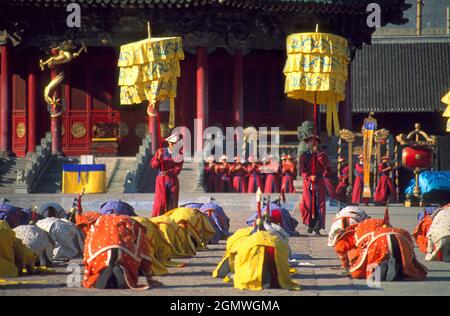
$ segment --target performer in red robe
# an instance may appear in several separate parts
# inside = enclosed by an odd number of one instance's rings
[[[316,134],[303,139],[303,141],[309,145],[310,149],[302,154],[300,157],[299,169],[303,178],[303,187],[302,200],[300,208],[303,223],[308,226],[308,232],[311,233],[314,231],[316,235],[320,235],[320,230],[325,228],[326,203],[325,199],[326,193],[325,185],[323,177],[323,173],[328,165],[329,163],[329,159],[325,153],[319,151],[318,146],[321,142],[321,140]],[[315,206],[313,209],[313,190],[315,194]],[[313,161],[315,160],[315,174],[313,176]],[[315,188],[313,189],[313,182]]]
[[[292,157],[289,155],[285,156],[283,156],[281,162],[281,170],[282,180],[281,187],[284,187],[286,193],[295,193],[294,180],[296,176],[296,170],[295,165],[292,160]]]
[[[352,204],[356,205],[360,205],[361,198],[363,191],[363,154],[360,154],[358,158],[359,158],[359,162],[355,164],[355,180],[353,184],[352,203]],[[368,204],[368,199],[364,197],[364,201],[367,207]]]
[[[279,165],[274,161],[272,156],[269,156],[269,157],[266,163],[261,169],[265,174],[266,178],[265,181],[264,192],[265,194],[272,193],[280,192],[279,173]]]
[[[153,206],[152,217],[159,216],[172,209],[178,207],[179,185],[178,175],[180,174],[183,164],[183,159],[182,152],[175,152],[174,145],[179,141],[179,137],[177,134],[173,134],[165,139],[168,143],[169,148],[158,149],[151,161],[151,167],[155,169],[159,169],[155,185],[155,196]]]
[[[390,178],[390,172],[393,168],[389,163],[390,157],[386,155],[382,157],[382,162],[379,164],[378,169],[380,176],[376,189],[374,197],[374,201],[385,205],[391,195],[393,200],[396,200],[396,194],[394,186]]]
[[[247,186],[245,181],[245,177],[247,172],[245,167],[244,166],[241,162],[241,158],[239,157],[235,157],[234,159],[235,163],[230,169],[230,173],[232,177],[233,188],[234,192],[241,193],[246,193],[247,191]]]
[[[345,159],[341,157],[340,159],[339,157],[338,163],[341,163],[341,168],[339,178],[339,182],[336,188],[336,195],[337,199],[341,202],[346,203],[346,193],[348,185],[349,170],[349,166],[346,164]]]
[[[222,155],[220,161],[221,159],[221,164],[220,164],[216,167],[216,171],[218,175],[219,179],[219,188],[220,192],[233,192],[233,190],[230,173],[230,166],[227,161],[225,155]]]
[[[204,173],[206,185],[206,188],[207,192],[218,192],[219,190],[219,180],[218,176],[216,172],[216,165],[214,161],[214,158],[215,157],[211,156],[207,158],[206,163],[204,169]]]
[[[260,168],[257,163],[257,162],[254,157],[253,158],[252,156],[248,158],[249,163],[250,163],[247,167],[248,184],[248,188],[247,192],[250,193],[255,193],[259,187],[260,188],[262,189],[262,182]]]
[[[409,233],[401,228],[392,227],[389,223],[389,217],[386,210],[385,219],[368,219],[358,224],[349,226],[339,237],[335,245],[336,252],[338,253],[344,267],[348,268],[350,273],[353,278],[362,279],[371,277],[373,273],[379,272],[380,281],[392,281],[402,279],[417,280],[421,280],[425,279],[428,271],[416,258],[414,251],[414,245]]]
[[[336,199],[336,189],[333,183],[332,182],[332,172],[330,167],[328,165],[325,170],[323,174],[323,177],[326,189],[326,194],[332,199]]]

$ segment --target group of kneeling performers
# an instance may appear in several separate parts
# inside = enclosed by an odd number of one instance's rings
[[[239,289],[260,290],[267,288],[278,288],[299,290],[300,286],[290,277],[296,272],[290,265],[292,252],[289,246],[289,237],[300,236],[296,230],[298,223],[290,214],[292,210],[287,210],[283,192],[278,200],[271,202],[269,196],[264,202],[258,189],[257,208],[247,222],[248,227],[237,230],[233,235],[229,233],[229,220],[222,207],[212,200],[207,203],[191,203],[178,207],[178,191],[169,191],[183,162],[171,161],[171,148],[159,151],[152,161],[152,166],[161,168],[154,205],[152,218],[137,217],[132,206],[120,200],[110,200],[101,205],[99,212],[83,211],[80,196],[69,212],[49,206],[40,211],[17,208],[6,201],[0,203],[0,277],[15,277],[25,273],[48,272],[47,267],[59,262],[66,262],[83,254],[84,274],[82,285],[87,288],[119,288],[142,289],[162,285],[152,277],[169,273],[167,268],[181,268],[187,264],[173,260],[195,256],[196,252],[206,248],[208,244],[216,244],[222,239],[226,239],[226,250],[223,258],[213,272],[213,276],[223,278]],[[416,259],[413,240],[407,231],[391,225],[387,208],[384,219],[371,218],[358,206],[346,206],[335,215],[329,233],[328,246],[334,247],[343,267],[354,278],[369,278],[378,270],[381,282],[406,279],[425,280],[428,270]],[[328,157],[317,149],[317,139],[306,139],[310,144],[311,149],[300,157],[300,167],[304,178],[302,202],[300,206],[302,221],[307,226],[309,231],[318,233],[325,228],[325,198],[323,178],[314,175],[322,173],[328,164]],[[450,261],[450,205],[435,209],[427,209],[419,214],[419,222],[413,235],[421,251],[426,253],[425,260]],[[146,284],[138,284],[139,276],[145,276]],[[177,141],[171,136],[168,140]]]

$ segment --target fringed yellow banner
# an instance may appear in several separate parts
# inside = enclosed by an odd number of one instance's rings
[[[300,33],[288,36],[286,45],[287,55],[287,60],[283,71],[286,77],[285,92],[289,98],[296,99],[302,99],[310,103],[314,103],[314,101],[327,107],[327,131],[331,137],[334,124],[334,134],[339,136],[338,103],[345,99],[345,87],[348,76],[348,65],[350,61],[347,40],[339,36],[325,33]]]
[[[167,37],[165,38],[151,38],[121,46],[118,64],[119,70],[120,101],[121,105],[126,105],[139,104],[145,101],[149,101],[150,106],[154,107],[158,101],[163,101],[170,98],[170,105],[169,128],[175,127],[175,107],[174,98],[176,97],[177,85],[177,79],[181,74],[179,61],[184,59],[184,55],[182,41],[181,37]]]

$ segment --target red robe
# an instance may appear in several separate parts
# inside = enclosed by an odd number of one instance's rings
[[[232,177],[233,191],[235,192],[242,193],[246,193],[247,191],[247,186],[245,180],[246,171],[245,167],[241,164],[236,164],[230,168],[230,173]]]
[[[157,152],[151,160],[151,167],[155,169],[159,169],[155,185],[155,195],[152,213],[152,217],[163,215],[167,211],[177,207],[178,206],[179,184],[178,176],[182,169],[183,163],[182,159],[175,161],[167,148],[164,148],[163,153],[163,163],[164,171],[166,171],[166,176],[161,175],[162,167],[161,160],[157,160]]]
[[[282,176],[282,181],[281,185],[282,189],[284,186],[286,194],[287,193],[295,193],[294,180],[296,176],[295,164],[290,161],[287,161],[282,163],[282,168],[281,172]]]
[[[117,261],[115,264],[119,266],[123,272],[126,284],[130,288],[138,288],[138,282],[139,272],[147,276],[147,280],[151,279],[152,268],[152,260],[148,255],[150,252],[145,227],[128,216],[112,214],[99,216],[95,223],[88,231],[85,242],[83,263],[85,271],[83,286],[87,288],[94,287],[103,270],[110,264],[111,254],[111,249],[117,249],[118,253]]]
[[[348,184],[349,168],[350,167],[346,166],[341,170],[341,173],[339,177],[339,182],[336,188],[336,196],[338,200],[344,203],[346,202],[346,192]]]
[[[382,263],[387,261],[390,257],[397,257],[397,263],[401,264],[402,276],[407,279],[416,280],[424,280],[427,274],[427,269],[419,263],[415,256],[413,242],[408,232],[402,229],[393,227],[385,227],[383,219],[369,219],[360,223],[348,227],[337,242],[335,248],[341,258],[343,265],[348,267],[352,277],[359,279],[369,278],[373,271],[373,267],[378,266]],[[394,247],[395,243],[398,247]]]
[[[262,185],[261,173],[259,169],[259,166],[255,164],[253,167],[251,164],[247,167],[248,181],[248,188],[247,192],[250,193],[255,193],[259,187],[263,190]]]
[[[363,165],[359,163],[355,163],[355,169],[356,173],[355,180],[353,184],[352,200],[352,204],[359,205],[361,201],[361,198],[363,190]]]
[[[219,179],[219,192],[233,192],[233,190],[230,173],[230,167],[228,164],[225,166],[221,163],[216,169]]]
[[[325,199],[326,195],[325,182],[324,184],[323,173],[329,163],[329,159],[325,153],[321,152],[313,155],[310,151],[303,153],[300,157],[300,171],[303,178],[303,186],[302,201],[300,207],[303,223],[311,228],[318,228],[325,229],[326,201]],[[316,206],[314,209],[314,214],[312,214],[312,190],[310,190],[312,182],[311,180],[313,161],[313,157],[316,157],[315,170],[316,177],[315,184],[315,196],[316,194],[315,202]],[[320,222],[316,221],[320,218]]]
[[[326,189],[326,191],[329,197],[333,199],[336,199],[336,190],[332,182],[331,178],[332,174],[330,169],[331,168],[327,167],[323,174],[324,181]]]
[[[419,223],[415,229],[413,233],[413,236],[419,248],[422,253],[427,254],[428,246],[428,239],[427,234],[431,225],[433,221],[431,217],[432,216],[425,216]]]
[[[394,200],[395,198],[395,189],[391,180],[389,177],[389,171],[382,171],[388,167],[388,165],[384,163],[380,163],[378,167],[378,170],[380,174],[380,178],[377,186],[376,189],[374,197],[374,201],[380,203],[385,204],[391,195]]]
[[[204,168],[204,172],[207,192],[218,192],[219,190],[219,180],[218,176],[216,172],[216,165],[214,164],[211,165],[211,167],[208,163]]]
[[[270,173],[266,173],[264,189],[264,193],[266,194],[271,193],[275,193],[280,191],[279,187],[280,187],[279,179],[278,168],[272,161],[270,164],[265,166],[269,172]]]

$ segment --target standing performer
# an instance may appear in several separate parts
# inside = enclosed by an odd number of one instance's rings
[[[218,192],[219,188],[219,181],[218,177],[216,173],[216,165],[214,161],[214,158],[215,157],[211,156],[207,158],[206,163],[204,169],[204,173],[206,182],[206,186],[207,192]]]
[[[359,158],[359,162],[355,164],[355,180],[353,185],[352,200],[352,204],[357,205],[359,205],[361,200],[361,196],[363,192],[363,154],[360,154],[358,158]],[[364,202],[367,207],[368,204],[368,198],[364,198]]]
[[[379,203],[386,204],[390,196],[396,201],[396,192],[392,182],[389,176],[390,172],[393,168],[389,163],[390,157],[386,155],[382,157],[382,162],[379,164],[378,169],[380,176],[376,189],[374,197],[374,201]]]
[[[233,191],[230,174],[230,166],[227,162],[226,157],[225,155],[222,155],[220,161],[221,159],[221,164],[219,164],[216,168],[217,173],[219,178],[219,182],[220,192],[233,192]]]
[[[292,157],[289,155],[282,157],[281,168],[282,181],[281,186],[285,188],[285,192],[288,193],[295,193],[294,180],[294,179],[296,175],[296,170],[295,165],[292,160]]]
[[[257,165],[256,160],[253,156],[249,156],[248,161],[251,163],[247,166],[248,182],[248,193],[255,193],[259,187],[260,189],[262,185],[261,173],[258,164]]]
[[[329,159],[325,153],[319,151],[318,146],[321,142],[321,139],[316,135],[311,135],[302,140],[309,145],[309,150],[303,153],[300,157],[300,161],[299,166],[301,174],[303,178],[303,186],[302,201],[300,207],[303,223],[308,226],[308,233],[312,233],[314,231],[316,235],[320,235],[320,230],[325,228],[326,203],[325,198],[326,193],[325,184],[323,178],[323,173],[329,163]],[[315,171],[314,169],[316,175],[313,175],[313,164]],[[315,195],[313,198],[313,191]]]
[[[179,186],[178,176],[182,170],[183,162],[182,152],[174,152],[174,145],[179,141],[179,137],[177,134],[173,134],[165,139],[168,143],[168,148],[159,148],[151,161],[151,167],[155,169],[159,169],[155,185],[155,199],[153,205],[152,217],[163,215],[167,211],[177,207],[178,206]]]
[[[230,172],[232,176],[233,190],[238,193],[246,193],[247,189],[246,182],[245,184],[246,169],[242,163],[241,162],[241,158],[237,156],[237,157],[234,158],[235,164],[231,167]]]
[[[269,156],[269,158],[267,161],[266,165],[263,166],[263,169],[266,175],[266,177],[264,189],[264,194],[280,192],[279,191],[279,165],[274,161],[272,156]]]
[[[324,181],[327,195],[332,199],[336,199],[336,190],[334,184],[333,184],[331,179],[332,177],[332,172],[330,167],[328,166],[327,166],[323,174]]]
[[[339,182],[336,188],[336,195],[337,199],[341,202],[346,203],[346,191],[348,186],[349,168],[349,167],[344,158],[340,157],[342,158],[339,158],[338,163],[341,163],[341,169],[339,177]]]

